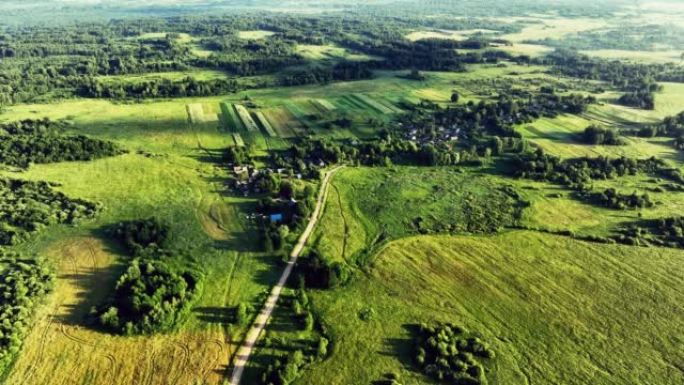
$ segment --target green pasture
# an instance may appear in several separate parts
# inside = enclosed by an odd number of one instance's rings
[[[346,287],[331,292],[318,292],[312,297],[336,342],[331,358],[309,371],[298,384],[356,384],[377,382],[387,373],[397,373],[404,384],[433,383],[412,369],[414,353],[411,342],[411,327],[421,322],[439,321],[456,323],[479,335],[493,347],[497,357],[486,365],[488,384],[621,384],[644,383],[675,385],[684,380],[684,375],[675,367],[683,358],[681,336],[684,332],[684,314],[680,304],[683,300],[684,270],[679,262],[684,255],[681,250],[651,249],[586,243],[563,237],[527,232],[512,232],[494,236],[430,236],[412,237],[393,242],[380,251],[366,274],[360,274]],[[370,321],[361,321],[359,313],[370,308],[376,314]]]
[[[386,168],[348,168],[337,173],[332,181],[324,214],[314,235],[317,248],[328,258],[351,263],[365,264],[370,256],[367,252],[390,240],[418,233],[464,231],[481,226],[490,221],[500,226],[512,225],[515,221],[511,214],[502,212],[501,207],[509,208],[513,201],[501,190],[510,183],[492,175],[488,169],[482,169],[399,167]]]

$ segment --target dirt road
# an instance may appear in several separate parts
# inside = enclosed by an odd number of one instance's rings
[[[247,363],[251,355],[255,345],[270,318],[281,293],[290,275],[299,256],[316,226],[323,208],[326,198],[329,182],[334,173],[345,166],[339,166],[327,172],[323,179],[317,200],[316,206],[307,226],[292,251],[287,265],[278,282],[273,288],[261,311],[255,320],[247,335],[234,360],[233,371],[231,376],[230,385],[239,385],[241,379]]]

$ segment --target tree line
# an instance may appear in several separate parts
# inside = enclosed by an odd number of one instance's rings
[[[66,161],[82,161],[118,155],[125,152],[112,142],[92,138],[82,135],[62,135],[63,124],[45,119],[43,120],[26,120],[4,124],[0,124],[0,163],[18,167],[26,168],[33,163],[52,163]]]
[[[22,181],[14,179],[0,178],[0,246],[8,246],[17,244],[33,233],[53,224],[73,224],[83,219],[94,217],[99,209],[98,205],[84,200],[70,198],[64,194],[53,189],[51,185],[45,182]]]
[[[0,251],[0,298],[3,298],[0,302],[0,374],[5,375],[7,370],[11,368],[15,358],[21,347],[24,339],[30,330],[36,311],[42,300],[53,288],[54,276],[45,263],[39,259],[27,259],[15,254],[6,254]]]

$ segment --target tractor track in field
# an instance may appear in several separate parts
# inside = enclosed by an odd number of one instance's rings
[[[211,362],[211,365],[207,365],[205,369],[201,371],[200,375],[203,383],[209,383],[208,379],[212,372],[220,362],[222,358],[222,354],[224,350],[224,344],[222,341],[215,339],[212,340],[209,339],[201,341],[209,345],[213,345],[219,348],[215,353],[214,358]]]
[[[343,238],[342,255],[342,259],[346,261],[346,253],[347,245],[349,234],[349,227],[347,219],[344,213],[344,210],[340,192],[338,187],[333,183],[331,183],[331,187],[335,190],[339,207],[340,215],[343,221],[344,231]]]

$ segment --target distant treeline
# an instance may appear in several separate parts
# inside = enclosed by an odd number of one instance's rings
[[[556,72],[563,75],[592,80],[602,80],[625,92],[623,96],[618,99],[619,103],[630,106],[646,109],[655,109],[655,98],[653,94],[662,88],[655,82],[684,82],[684,68],[676,64],[639,64],[595,58],[580,54],[572,50],[558,49],[540,62],[553,65]]]

